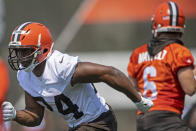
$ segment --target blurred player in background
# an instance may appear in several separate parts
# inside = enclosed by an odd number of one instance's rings
[[[17,70],[18,72],[17,77],[20,85],[25,92],[25,109],[16,111],[10,102],[3,102],[3,112],[4,120],[7,121],[13,120],[25,126],[35,126],[39,125],[43,117],[45,107],[55,112],[65,119],[71,129],[68,130],[86,131],[84,130],[95,131],[101,130],[110,131],[117,131],[117,123],[114,114],[110,107],[105,101],[103,97],[99,96],[93,84],[95,82],[104,82],[113,88],[124,93],[134,102],[135,102],[137,107],[143,112],[147,111],[153,104],[151,100],[148,100],[140,96],[127,77],[120,71],[112,67],[97,64],[88,62],[80,62],[78,57],[69,56],[68,54],[63,54],[57,50],[53,50],[53,41],[49,30],[43,24],[32,22],[26,22],[16,27],[12,34],[11,40],[9,44],[9,54],[8,61],[13,70]]]
[[[134,50],[130,58],[130,61],[128,65],[128,72],[131,78],[132,77],[136,79],[132,79],[138,82],[139,89],[142,96],[154,102],[154,106],[146,113],[138,112],[137,119],[137,130],[140,131],[190,131],[190,130],[181,118],[182,111],[184,106],[184,102],[185,94],[192,96],[196,90],[196,83],[193,72],[194,66],[193,67],[194,59],[191,53],[184,45],[181,39],[184,30],[185,24],[185,17],[181,9],[177,3],[173,2],[165,2],[160,5],[157,9],[153,17],[153,27],[152,31],[153,37],[149,43],[145,44]]]
[[[7,92],[9,85],[9,80],[8,71],[6,66],[2,59],[0,59],[0,131],[3,129],[3,119],[2,112],[2,108],[1,106],[6,97]]]

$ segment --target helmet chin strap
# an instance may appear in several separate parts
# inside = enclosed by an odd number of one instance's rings
[[[37,53],[35,53],[34,56],[34,58],[31,63],[28,67],[24,69],[25,72],[29,72],[33,71],[33,70],[39,63],[34,62],[36,61]]]
[[[32,64],[23,70],[26,72],[30,72],[33,71],[33,70],[39,63],[35,64]]]

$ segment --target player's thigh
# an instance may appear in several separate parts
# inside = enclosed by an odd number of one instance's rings
[[[91,122],[87,123],[83,123],[78,126],[76,130],[77,131],[117,131],[117,122],[114,114],[112,110],[107,111],[109,112],[105,112],[101,114],[98,118]]]

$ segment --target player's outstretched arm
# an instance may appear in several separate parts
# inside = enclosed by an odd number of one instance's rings
[[[190,96],[192,96],[196,91],[196,81],[194,77],[195,74],[194,74],[196,71],[196,70],[195,66],[193,70],[192,66],[188,66],[190,67],[187,67],[179,69],[178,74],[178,78],[183,90],[185,93],[186,94]]]
[[[141,97],[137,92],[137,91],[132,83],[126,75],[114,67],[101,65],[93,63],[85,62],[79,62],[77,66],[74,74],[72,78],[72,85],[76,84],[77,83],[89,83],[100,82],[104,82],[111,86],[113,88],[127,95],[132,101],[136,103],[140,103],[139,106],[140,110],[142,108],[146,108],[145,112],[147,110],[153,105],[152,101],[146,99]]]
[[[40,125],[41,122],[44,114],[44,107],[36,103],[32,96],[25,92],[25,102],[26,106],[24,110],[16,110],[10,102],[3,102],[2,106],[2,110],[3,116],[4,121],[9,121],[13,120],[21,124],[22,125],[31,127]]]

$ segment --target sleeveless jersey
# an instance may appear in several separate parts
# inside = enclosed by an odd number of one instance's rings
[[[177,73],[179,69],[184,67],[191,66],[193,65],[194,61],[194,59],[190,51],[185,47],[181,45],[176,43],[171,43],[173,44],[168,45],[153,58],[149,56],[147,49],[147,44],[144,45],[134,50],[130,58],[130,61],[128,65],[128,74],[132,77],[136,78],[141,93],[143,97],[153,100],[154,104],[154,106],[148,111],[157,110],[162,110],[174,112],[181,114],[184,106],[184,102],[185,94],[178,80]]]
[[[37,77],[31,72],[19,71],[17,76],[20,86],[28,93],[41,105],[47,108],[51,111],[53,111],[61,115],[66,121],[70,127],[74,127],[84,122],[89,122],[95,119],[100,116],[104,112],[109,110],[108,106],[103,98],[99,96],[99,95],[95,90],[94,86],[90,83],[86,83],[76,84],[73,87],[70,82],[75,70],[76,65],[79,61],[79,58],[60,53],[60,52],[55,50],[52,54],[46,61],[45,69],[41,77]]]

